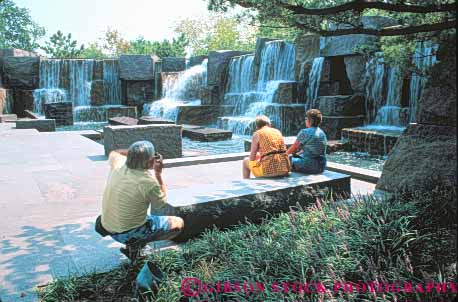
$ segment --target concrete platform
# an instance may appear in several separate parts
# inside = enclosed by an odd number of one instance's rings
[[[232,170],[236,167],[240,168],[240,162],[226,162],[224,163],[209,164],[197,166],[204,171],[219,171],[214,174],[223,174],[219,182],[205,185],[199,184],[171,191],[168,197],[170,206],[162,210],[155,210],[152,214],[179,216],[183,218],[187,227],[177,240],[185,240],[195,236],[206,230],[216,226],[220,228],[224,228],[243,223],[246,218],[254,222],[259,222],[264,218],[283,212],[288,211],[299,204],[305,207],[315,202],[317,197],[324,194],[317,189],[325,189],[325,192],[331,192],[337,198],[343,199],[350,197],[350,176],[343,174],[327,171],[322,174],[314,175],[307,175],[291,172],[289,177],[275,178],[260,178],[245,180],[236,177],[227,171]]]
[[[12,128],[11,123],[0,124],[0,143],[2,150],[0,160],[0,261],[0,298],[3,302],[36,301],[35,286],[47,283],[54,277],[67,276],[74,273],[81,274],[91,271],[106,271],[118,265],[125,259],[119,252],[120,245],[109,238],[102,238],[93,231],[93,222],[101,210],[102,197],[109,169],[103,146],[74,132],[64,132],[46,133],[31,129],[20,130]],[[274,180],[264,183],[257,180],[241,180],[241,159],[244,155],[231,155],[232,161],[218,163],[214,161],[224,161],[224,155],[217,159],[211,157],[195,158],[196,162],[204,165],[190,165],[189,159],[165,160],[164,178],[171,203],[186,202],[185,196],[189,196],[189,200],[205,197],[192,194],[206,194],[200,186],[207,186],[207,195],[216,198],[215,194],[231,194],[253,185],[260,190],[279,189],[285,185],[280,179],[277,185]],[[159,242],[151,247],[164,248],[176,248],[176,245],[169,242]],[[371,192],[374,188],[360,181],[357,185],[361,191]],[[233,187],[226,187],[227,192],[219,185],[233,181]]]

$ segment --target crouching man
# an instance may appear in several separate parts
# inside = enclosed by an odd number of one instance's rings
[[[102,216],[97,219],[96,228],[99,233],[109,235],[115,240],[126,245],[126,248],[121,248],[121,252],[133,261],[141,255],[141,251],[148,242],[175,238],[183,229],[184,225],[182,218],[171,216],[160,216],[148,215],[149,204],[153,208],[162,208],[166,203],[166,188],[162,178],[162,172],[163,166],[162,159],[156,156],[154,145],[150,142],[140,141],[131,145],[127,151],[121,150],[111,152],[109,159],[110,171],[103,197]]]

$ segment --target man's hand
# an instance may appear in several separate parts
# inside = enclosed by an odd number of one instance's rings
[[[157,159],[154,161],[153,168],[154,171],[156,176],[159,175],[159,177],[162,173],[163,167],[163,163],[162,158],[158,159]]]

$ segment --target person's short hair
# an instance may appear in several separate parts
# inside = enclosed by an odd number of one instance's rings
[[[270,126],[271,124],[270,120],[267,116],[263,115],[260,115],[256,117],[255,124],[257,129],[260,129],[265,126],[268,125]]]
[[[143,170],[147,170],[149,161],[154,158],[155,152],[155,147],[151,142],[147,141],[139,141],[132,144],[129,148],[127,153],[126,166],[131,169]]]
[[[310,122],[310,125],[313,127],[317,127],[321,124],[322,120],[322,113],[317,109],[311,109],[306,112],[306,120],[307,118]]]

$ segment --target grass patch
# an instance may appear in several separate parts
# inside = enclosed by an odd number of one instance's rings
[[[338,300],[385,301],[447,299],[451,301],[454,295],[439,294],[434,290],[425,294],[378,292],[345,292],[332,290],[335,282],[357,283],[362,282],[425,282],[430,279],[439,282],[456,282],[456,189],[437,189],[430,192],[408,196],[397,196],[389,200],[378,200],[373,197],[360,197],[351,204],[337,204],[321,200],[309,208],[282,214],[259,225],[247,224],[228,231],[211,230],[184,245],[182,251],[165,251],[153,256],[167,277],[153,301],[185,301],[181,289],[183,278],[194,277],[209,283],[229,281],[233,282],[256,281],[266,285],[266,290],[253,293],[239,292],[203,292],[195,299],[215,301],[255,301],[304,300],[309,301]],[[134,301],[135,278],[142,265],[134,267],[125,264],[110,272],[55,280],[39,292],[42,301]],[[284,281],[298,281],[302,283],[321,282],[330,290],[323,292],[293,292],[290,287],[287,293],[273,291],[269,286]]]

